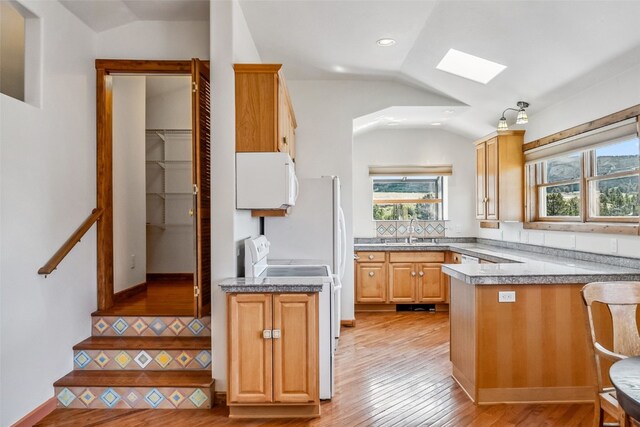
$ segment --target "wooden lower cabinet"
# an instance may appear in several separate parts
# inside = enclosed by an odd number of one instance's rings
[[[441,273],[441,264],[446,261],[444,252],[394,252],[358,252],[356,256],[355,271],[356,293],[356,302],[360,304],[397,304],[420,303],[442,303],[447,301],[447,276]]]
[[[443,283],[441,275],[441,264],[421,263],[389,263],[389,282],[390,296],[389,301],[395,303],[432,303],[445,301],[445,295]]]
[[[318,293],[292,293],[288,294],[268,293],[230,293],[228,297],[228,380],[227,403],[230,409],[230,417],[243,418],[319,416]]]
[[[356,265],[356,298],[357,302],[366,303],[387,303],[387,283],[386,264],[383,262],[358,262]]]

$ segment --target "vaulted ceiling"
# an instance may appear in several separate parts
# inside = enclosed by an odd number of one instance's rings
[[[361,118],[355,123],[361,131],[389,126],[408,127],[428,127],[437,121],[443,129],[475,137],[493,132],[502,111],[522,100],[530,102],[529,116],[607,78],[612,77],[640,63],[640,30],[637,21],[640,14],[640,1],[624,0],[413,0],[239,0],[240,4],[263,62],[283,63],[287,79],[391,79],[403,82],[419,90],[434,92],[450,98],[449,107],[429,106],[407,109],[400,105],[389,105],[390,109]],[[208,0],[61,0],[63,4],[98,32],[137,20],[208,20]],[[486,85],[462,78],[436,69],[436,65],[451,47],[507,66],[506,70]],[[375,41],[384,37],[394,38],[397,42],[393,47],[378,47]]]

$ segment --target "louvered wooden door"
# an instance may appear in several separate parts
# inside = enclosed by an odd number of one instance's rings
[[[194,280],[194,316],[201,317],[210,314],[211,308],[211,137],[210,104],[211,89],[209,76],[210,76],[208,63],[193,58],[192,63],[192,102],[193,168],[194,198],[196,270]]]

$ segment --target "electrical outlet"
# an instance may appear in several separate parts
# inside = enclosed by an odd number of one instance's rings
[[[510,303],[514,303],[516,300],[516,292],[514,291],[499,291],[498,300],[498,302]]]
[[[130,269],[135,269],[136,267],[136,261],[135,254],[133,254],[131,255],[130,264]]]

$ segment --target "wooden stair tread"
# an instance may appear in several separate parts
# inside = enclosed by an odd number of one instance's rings
[[[115,316],[130,317],[136,316],[141,317],[150,317],[154,316],[163,317],[194,317],[194,313],[192,308],[186,309],[181,309],[157,307],[129,307],[125,308],[113,307],[108,309],[95,311],[90,315],[94,317],[99,316],[106,316],[113,317]]]
[[[155,350],[164,350],[171,349],[175,350],[198,349],[211,350],[211,337],[207,336],[203,337],[120,337],[98,336],[92,336],[73,346],[73,350],[113,349]]]
[[[112,387],[187,387],[206,388],[211,387],[214,381],[210,370],[185,371],[89,371],[73,371],[58,380],[54,383],[54,387],[64,387],[87,386],[99,387],[103,386]]]

